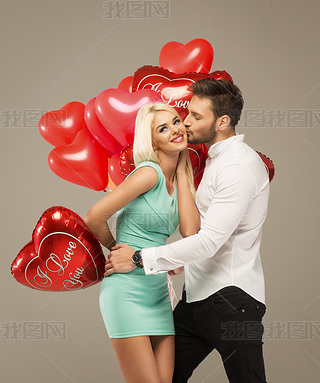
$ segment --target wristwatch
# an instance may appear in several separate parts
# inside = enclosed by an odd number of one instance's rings
[[[141,250],[137,250],[137,252],[136,250],[132,257],[132,261],[135,265],[135,266],[139,268],[143,268],[143,265],[141,264],[142,260],[141,253],[140,255]]]

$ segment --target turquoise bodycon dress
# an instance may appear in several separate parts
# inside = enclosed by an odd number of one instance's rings
[[[122,338],[146,335],[174,335],[174,327],[172,311],[167,283],[167,273],[146,276],[143,269],[137,268],[127,274],[113,274],[102,279],[99,300],[101,313],[106,326],[107,331],[110,338]],[[144,166],[152,166],[158,173],[158,182],[151,190],[139,196],[117,212],[116,219],[116,243],[124,243],[130,245],[134,250],[165,245],[167,238],[175,232],[179,224],[178,209],[178,194],[176,185],[171,197],[167,191],[165,177],[160,167],[156,162],[144,161],[138,165],[134,171],[130,173],[128,177],[136,170]]]

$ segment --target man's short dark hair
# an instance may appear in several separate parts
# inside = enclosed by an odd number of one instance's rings
[[[244,101],[240,89],[232,83],[226,80],[216,80],[212,78],[206,78],[197,81],[189,87],[189,90],[196,96],[200,98],[207,98],[211,100],[212,111],[213,111],[215,118],[227,115],[230,117],[230,125],[234,128],[237,124],[240,118]]]

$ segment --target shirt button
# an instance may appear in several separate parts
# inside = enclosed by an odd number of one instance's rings
[[[153,268],[150,268],[150,271],[153,271]]]

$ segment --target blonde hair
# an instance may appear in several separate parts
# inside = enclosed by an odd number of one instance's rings
[[[151,161],[159,164],[157,155],[153,148],[152,141],[152,128],[154,119],[157,112],[162,111],[166,111],[170,112],[176,116],[181,118],[175,109],[167,104],[160,102],[148,103],[141,107],[137,115],[135,125],[135,131],[133,149],[134,164],[137,166],[144,161]],[[195,201],[195,191],[193,170],[190,159],[188,154],[186,164],[186,173],[190,190]],[[176,182],[176,173],[173,181]]]

